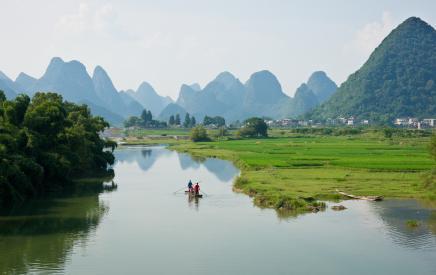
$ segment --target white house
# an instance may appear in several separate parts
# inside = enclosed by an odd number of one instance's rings
[[[423,118],[422,123],[427,125],[431,127],[435,127],[436,125],[436,119],[432,118],[426,118],[428,119],[424,119]]]
[[[394,123],[396,125],[401,126],[408,125],[409,119],[407,118],[397,118]]]

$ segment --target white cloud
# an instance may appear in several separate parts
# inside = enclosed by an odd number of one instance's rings
[[[64,15],[60,17],[56,25],[56,30],[65,34],[81,35],[88,34],[106,36],[112,36],[125,39],[130,37],[129,33],[117,23],[117,15],[111,3],[107,3],[101,4],[96,1],[87,1],[80,3],[76,12]]]
[[[382,41],[390,32],[395,26],[395,24],[391,14],[388,12],[384,12],[382,16],[381,21],[377,21],[371,22],[363,26],[363,28],[359,29],[356,34],[352,43],[353,47],[361,53],[367,55],[371,53]]]

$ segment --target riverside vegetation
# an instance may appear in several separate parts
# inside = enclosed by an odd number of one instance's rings
[[[230,131],[225,139],[216,139],[210,142],[171,141],[170,148],[178,151],[187,152],[199,157],[216,157],[233,161],[241,170],[241,174],[234,184],[235,190],[243,192],[253,197],[254,203],[259,206],[284,210],[303,211],[324,208],[323,200],[338,200],[344,198],[335,192],[338,189],[358,195],[381,195],[385,197],[414,198],[436,201],[435,171],[431,172],[435,164],[429,152],[429,144],[435,158],[436,136],[431,137],[431,132],[427,131],[383,128],[377,129],[341,128],[302,128],[300,129],[274,129],[269,131],[269,138],[241,139],[236,131]],[[210,131],[208,136],[215,136]]]
[[[103,118],[92,116],[88,107],[64,101],[60,95],[53,93],[36,93],[32,99],[25,95],[19,95],[13,100],[6,100],[4,93],[0,90],[0,205],[5,206],[32,198],[46,191],[63,188],[71,184],[73,179],[86,176],[102,176],[113,175],[113,171],[107,167],[114,163],[113,151],[116,145],[114,142],[101,139],[98,133],[110,125]]]

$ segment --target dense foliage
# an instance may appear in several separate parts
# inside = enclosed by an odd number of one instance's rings
[[[254,117],[249,119],[245,120],[243,127],[239,130],[239,135],[243,137],[267,137],[268,135],[268,127],[264,120],[260,118],[259,118]]]
[[[61,187],[68,184],[73,177],[86,174],[108,172],[108,165],[114,164],[114,157],[112,152],[116,145],[115,143],[101,139],[98,133],[110,125],[100,117],[93,117],[86,105],[78,105],[63,101],[60,95],[53,93],[36,93],[32,100],[26,95],[19,95],[13,100],[6,100],[4,93],[0,91],[0,205],[4,205],[30,198],[45,190],[55,187]],[[104,150],[111,147],[112,151]]]
[[[210,139],[205,128],[201,125],[198,125],[191,130],[191,134],[190,137],[192,141],[197,142],[206,141],[210,141]]]
[[[414,117],[423,118],[436,116],[436,31],[429,25],[418,18],[409,18],[389,34],[371,55],[366,63],[356,72],[349,77],[329,100],[309,114],[308,118],[319,119],[336,118],[342,116],[354,116],[360,119],[368,119],[374,122],[390,122],[399,117]]]
[[[153,117],[151,111],[149,110],[144,109],[141,114],[140,117],[134,116],[129,117],[124,123],[125,128],[126,127],[131,127],[150,128],[162,128],[167,126],[168,125],[164,122],[158,121],[153,119]]]
[[[223,117],[219,116],[212,117],[206,116],[205,116],[203,120],[203,125],[208,126],[214,126],[218,127],[225,126],[225,119]]]

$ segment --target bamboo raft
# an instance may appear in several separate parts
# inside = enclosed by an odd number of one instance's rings
[[[350,198],[363,200],[374,201],[379,201],[383,200],[383,196],[359,196],[350,194],[343,192],[340,191],[336,189],[336,193],[337,192],[342,195]]]
[[[201,194],[196,194],[192,192],[186,191],[185,190],[185,194],[187,194],[191,197],[197,198],[201,198],[204,196]]]

